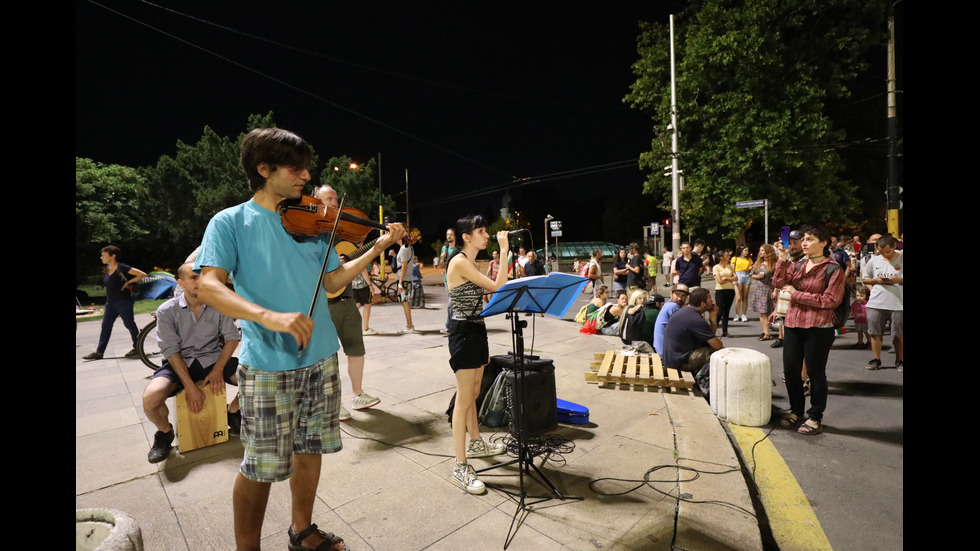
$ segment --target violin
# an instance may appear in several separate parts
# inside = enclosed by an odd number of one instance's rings
[[[284,229],[295,237],[308,237],[332,232],[336,224],[336,237],[342,240],[359,243],[365,239],[372,229],[387,231],[387,227],[369,219],[366,213],[353,207],[344,207],[340,208],[327,205],[313,196],[303,195],[297,199],[284,199],[279,203],[278,208]],[[410,245],[415,243],[416,239],[406,234],[405,240]]]

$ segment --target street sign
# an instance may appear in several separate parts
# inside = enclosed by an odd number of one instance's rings
[[[650,227],[650,231],[651,235],[659,235],[659,227],[660,227],[659,223],[653,222],[655,223],[651,223]]]
[[[753,200],[749,201],[740,201],[736,202],[736,208],[750,208],[761,207],[765,206],[765,200]]]
[[[554,230],[551,232],[551,236],[554,237],[558,237],[562,236],[562,231],[560,230]]]
[[[553,220],[549,223],[551,231],[552,230],[561,230],[562,228],[562,222],[558,220]]]

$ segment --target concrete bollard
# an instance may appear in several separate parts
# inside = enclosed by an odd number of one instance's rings
[[[750,349],[738,348],[725,348],[712,354],[710,362],[710,406],[718,417],[738,425],[747,426],[762,426],[769,423],[771,415],[772,387],[771,362],[765,354]]]
[[[118,510],[100,508],[76,509],[76,551],[143,551],[143,545],[141,531],[137,523],[133,518]]]

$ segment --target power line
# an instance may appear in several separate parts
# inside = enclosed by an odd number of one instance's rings
[[[571,178],[633,167],[639,164],[638,158],[610,163],[531,177],[516,178],[508,182],[493,185],[476,190],[464,192],[459,194],[413,204],[413,208],[423,208],[499,192],[519,187],[551,181]]]
[[[313,93],[305,89],[273,76],[203,47],[123,13],[93,1],[89,0],[93,4],[170,38],[215,57],[249,72],[256,74],[295,91],[377,125],[481,167],[493,172],[508,176],[512,176],[509,172],[486,164],[403,130]]]

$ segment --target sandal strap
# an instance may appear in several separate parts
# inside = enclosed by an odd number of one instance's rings
[[[344,539],[331,532],[330,533],[320,530],[314,522],[311,526],[297,534],[293,534],[290,527],[290,539],[293,546],[301,547],[301,542],[314,533],[319,532],[326,540],[314,549],[303,546],[303,549],[311,549],[311,551],[330,551],[336,543],[344,542]]]
[[[291,538],[294,544],[299,544],[306,538],[319,530],[316,524],[314,522],[306,529],[302,531],[297,534],[291,534]]]

